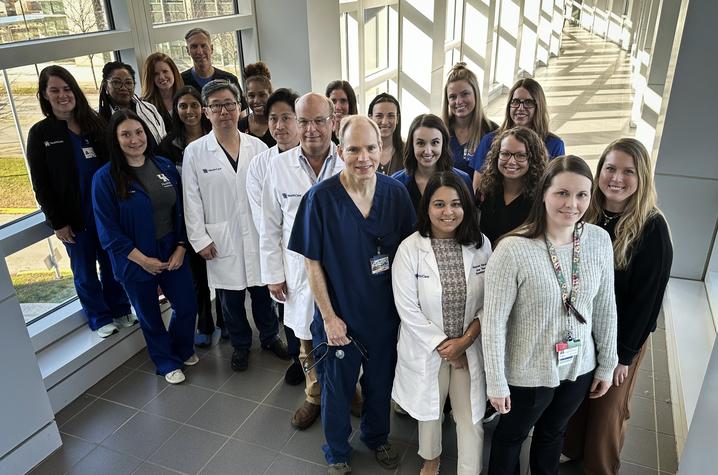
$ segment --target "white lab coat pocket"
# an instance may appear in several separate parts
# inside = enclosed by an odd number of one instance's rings
[[[217,251],[220,258],[234,255],[236,253],[233,240],[234,240],[230,232],[228,221],[224,221],[205,225],[207,233],[214,243]]]

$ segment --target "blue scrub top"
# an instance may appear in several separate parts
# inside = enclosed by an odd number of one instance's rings
[[[377,173],[377,182],[372,206],[368,218],[364,218],[341,183],[338,174],[313,186],[302,198],[293,228],[288,248],[310,259],[320,262],[325,273],[330,301],[335,312],[347,325],[349,335],[367,347],[378,343],[395,345],[399,319],[394,303],[390,270],[376,276],[371,273],[370,259],[377,255],[377,244],[392,264],[398,245],[414,231],[416,218],[414,210],[405,187],[398,181]],[[314,325],[324,325],[319,310],[315,307]]]
[[[103,164],[99,157],[97,156],[96,151],[89,139],[78,135],[68,129],[69,138],[72,145],[74,158],[76,166],[83,214],[83,220],[86,228],[92,228],[95,226],[91,191],[93,177],[95,173]]]
[[[449,145],[451,150],[453,161],[453,167],[462,171],[472,177],[474,171],[471,167],[471,162],[478,151],[478,147],[473,155],[469,154],[465,146],[460,144],[455,136],[451,136]]]
[[[484,164],[485,159],[489,150],[496,133],[495,131],[487,134],[483,137],[477,149],[475,154],[470,161],[471,168],[476,171],[480,171]],[[551,133],[549,133],[544,140],[549,160],[565,154],[565,146],[563,140],[559,137]]]

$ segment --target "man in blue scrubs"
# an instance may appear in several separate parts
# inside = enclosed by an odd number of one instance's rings
[[[348,440],[351,433],[350,406],[361,368],[363,372],[360,382],[364,401],[361,418],[361,440],[374,452],[378,463],[387,470],[398,466],[399,452],[388,443],[391,392],[396,358],[396,342],[399,319],[394,304],[391,281],[391,266],[398,244],[415,229],[415,214],[406,188],[400,183],[376,172],[381,154],[381,141],[378,127],[364,116],[349,116],[343,120],[340,128],[338,153],[346,167],[342,172],[315,185],[305,194],[299,207],[288,248],[304,256],[310,284],[317,306],[311,328],[316,350],[317,371],[322,388],[321,407],[322,422],[327,443],[323,447],[330,474],[350,473],[349,461],[352,450]],[[325,118],[315,118],[316,125]]]

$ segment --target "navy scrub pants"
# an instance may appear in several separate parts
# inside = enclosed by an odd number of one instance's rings
[[[278,320],[272,309],[272,301],[267,286],[255,286],[240,290],[216,289],[217,295],[221,303],[225,327],[228,332],[232,346],[236,349],[243,350],[249,350],[252,342],[252,330],[248,321],[244,304],[245,298],[245,290],[249,291],[251,302],[252,316],[258,331],[262,347],[266,348],[279,338],[279,327]]]
[[[519,458],[522,444],[533,426],[534,430],[532,437],[529,460],[531,475],[554,475],[559,473],[559,462],[568,422],[587,396],[593,379],[593,371],[578,377],[575,381],[563,380],[558,387],[519,387],[510,385],[511,409],[509,413],[501,415],[492,439],[488,471],[488,475],[516,475],[520,473]]]
[[[124,286],[135,310],[146,341],[149,354],[156,367],[157,374],[164,375],[183,366],[183,362],[194,354],[194,334],[197,305],[193,288],[191,273],[185,255],[185,261],[179,269],[172,271],[164,271],[148,280],[123,282]],[[170,234],[158,240],[159,259],[166,263],[176,246],[174,236]],[[168,329],[164,324],[161,315],[157,291],[158,285],[171,304],[172,312]]]
[[[328,354],[316,365],[318,379],[321,385],[321,416],[323,429],[327,443],[322,447],[328,464],[349,462],[352,450],[349,440],[352,431],[351,422],[351,404],[355,394],[357,381],[360,382],[363,400],[360,428],[361,432],[360,439],[369,449],[374,450],[387,443],[390,430],[390,407],[391,393],[397,356],[395,336],[383,344],[378,339],[372,342],[361,342],[365,346],[368,359],[364,357],[357,347],[352,343],[346,346],[328,347]],[[314,348],[327,341],[323,325],[314,320],[311,326]],[[335,357],[338,349],[343,350],[344,355],[342,359]],[[315,359],[320,359],[325,352],[318,350],[315,354]],[[360,380],[359,378],[360,368],[364,369]]]
[[[96,229],[89,226],[86,230],[75,233],[74,244],[64,243],[69,257],[77,295],[88,320],[89,327],[94,331],[105,325],[112,323],[113,319],[131,313],[130,303],[126,294],[120,283],[115,280],[107,252],[101,247]],[[99,263],[100,276],[98,281],[97,263]]]

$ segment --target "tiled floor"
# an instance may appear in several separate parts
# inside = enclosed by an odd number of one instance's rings
[[[187,383],[177,386],[167,385],[163,378],[154,375],[146,351],[140,352],[56,415],[65,445],[34,470],[33,474],[171,474],[175,473],[232,474],[326,474],[321,447],[323,437],[319,423],[303,433],[293,429],[289,422],[293,410],[303,401],[303,387],[289,387],[282,381],[286,364],[260,349],[252,351],[249,371],[234,374],[229,367],[230,346],[223,342],[200,354],[200,364],[187,370]],[[577,29],[567,29],[564,38],[564,54],[536,73],[546,90],[552,114],[552,129],[566,140],[567,150],[595,162],[603,147],[616,137],[631,133],[627,126],[630,103],[629,67],[626,55],[616,47]],[[650,341],[650,350],[643,363],[632,403],[632,413],[623,453],[622,474],[655,474],[676,473],[677,466],[668,377],[665,332],[662,322]],[[418,473],[416,423],[393,415],[391,437],[404,455],[397,473]],[[353,418],[355,450],[352,465],[356,474],[390,473],[377,468],[371,453],[358,441],[358,419]],[[442,473],[455,473],[456,442],[453,422],[446,421]],[[582,473],[573,463],[561,466],[561,475]],[[502,99],[488,108],[493,119],[500,118]],[[486,427],[487,448],[493,426]]]

